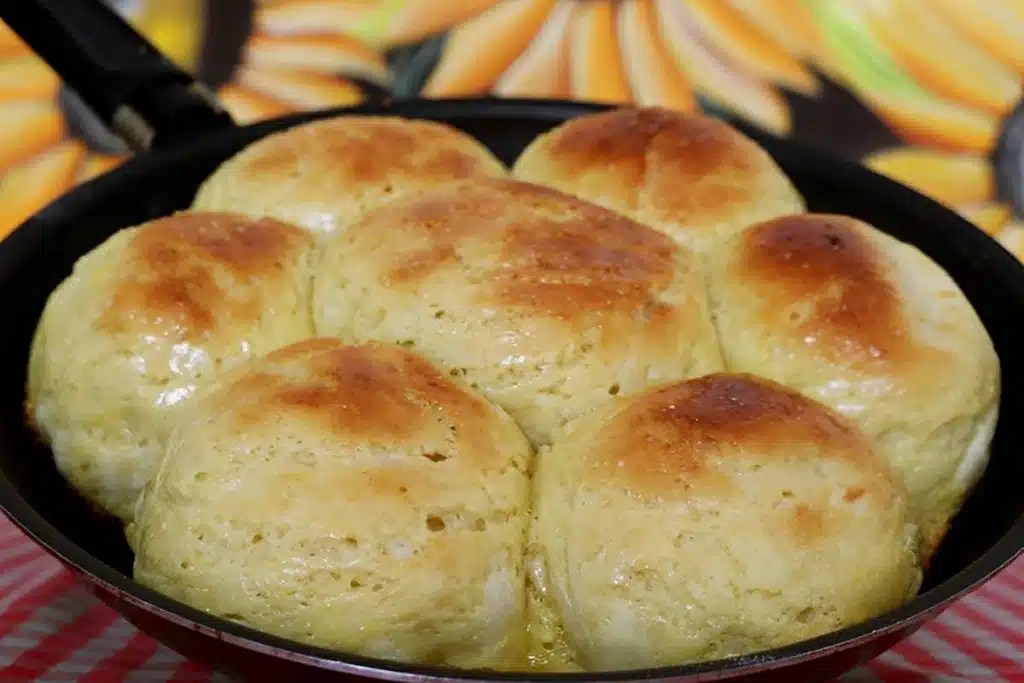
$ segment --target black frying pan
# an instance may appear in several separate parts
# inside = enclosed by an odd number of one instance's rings
[[[597,110],[592,106],[562,102],[501,100],[409,101],[295,116],[237,129],[206,90],[171,64],[98,0],[7,0],[0,4],[0,16],[52,65],[104,121],[143,154],[113,172],[77,188],[29,220],[0,245],[0,289],[4,326],[0,345],[0,506],[15,523],[80,576],[91,590],[141,628],[183,654],[258,681],[335,681],[350,677],[408,681],[633,681],[646,680],[814,683],[829,680],[883,652],[1008,564],[1024,549],[1024,419],[1024,292],[1024,270],[1014,257],[961,218],[924,197],[853,164],[738,126],[765,147],[792,179],[814,211],[850,214],[921,248],[950,272],[977,309],[1002,359],[1003,393],[1000,419],[987,472],[950,531],[930,569],[920,595],[901,609],[860,625],[782,649],[706,664],[603,674],[524,676],[418,667],[343,655],[296,644],[205,615],[135,584],[131,579],[131,556],[118,525],[96,518],[57,473],[49,453],[35,445],[22,420],[25,373],[31,336],[49,293],[70,273],[75,260],[120,229],[188,206],[199,183],[230,155],[263,136],[313,119],[344,114],[388,114],[445,121],[474,135],[508,163],[538,134],[569,118]]]

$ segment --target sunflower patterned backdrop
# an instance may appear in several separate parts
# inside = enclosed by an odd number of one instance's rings
[[[719,112],[745,119],[775,133],[806,138],[854,158],[953,207],[1024,259],[1024,222],[998,195],[992,156],[1006,119],[1020,101],[1024,58],[1024,0],[460,0],[140,0],[113,3],[158,46],[215,88],[238,122],[249,122],[297,110],[354,104],[383,95],[449,97],[485,94],[663,105],[689,111]],[[123,161],[126,150],[90,119],[76,100],[13,34],[0,24],[0,237],[64,190]]]

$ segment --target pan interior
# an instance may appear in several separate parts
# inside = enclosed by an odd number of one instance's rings
[[[187,207],[198,185],[228,156],[262,135],[318,116],[306,115],[226,132],[183,150],[149,155],[78,189],[37,216],[0,246],[0,293],[4,314],[0,353],[0,504],[19,522],[66,559],[131,592],[131,554],[118,524],[97,518],[56,471],[49,451],[34,443],[21,420],[26,366],[32,334],[49,293],[69,274],[76,259],[119,229]],[[993,338],[1002,363],[1003,392],[1000,418],[988,471],[957,519],[928,571],[918,604],[922,610],[951,594],[943,590],[959,573],[964,586],[979,579],[1011,554],[982,563],[977,561],[1010,533],[1012,550],[1024,545],[1024,501],[1019,485],[1024,479],[1024,421],[1015,417],[1024,413],[1024,362],[1018,329],[1024,319],[1024,267],[970,225],[935,204],[866,171],[785,142],[766,138],[740,126],[768,149],[803,194],[811,211],[847,214],[869,222],[896,237],[916,244],[951,273],[974,305]],[[535,136],[585,109],[568,105],[436,103],[398,105],[389,112],[446,121],[477,137],[508,164]]]

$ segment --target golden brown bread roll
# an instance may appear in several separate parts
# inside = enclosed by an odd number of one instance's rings
[[[431,121],[379,116],[342,116],[297,126],[256,141],[223,163],[200,187],[192,205],[195,209],[237,211],[254,216],[268,216],[301,225],[321,235],[345,227],[370,209],[398,197],[440,184],[475,176],[504,176],[507,171],[501,162],[477,140],[449,125]]]
[[[233,371],[202,396],[171,436],[163,463],[140,499],[138,518],[129,533],[136,553],[135,576],[139,582],[201,610],[294,640],[385,659],[441,665],[503,668],[522,661],[525,643],[524,556],[531,447],[509,416],[409,350],[385,345],[345,347],[335,340],[313,339],[282,348]]]
[[[588,670],[623,670],[722,658],[786,645],[877,616],[912,597],[921,582],[914,526],[909,520],[902,485],[856,427],[818,403],[779,385],[747,375],[714,374],[618,399],[571,423],[559,441],[539,454],[535,479],[535,521],[529,559],[531,582],[539,596],[533,603],[532,619],[539,650],[565,654]],[[562,628],[542,628],[546,609]]]
[[[561,424],[620,393],[631,393],[657,383],[703,374],[721,368],[721,359],[708,314],[704,280],[695,257],[667,237],[622,216],[551,189],[510,180],[481,178],[388,203],[333,237],[325,246],[314,283],[314,324],[318,334],[338,337],[350,343],[377,340],[407,345],[460,376],[508,411],[534,444],[546,443]]]
[[[170,425],[194,391],[231,364],[310,335],[309,300],[313,238],[302,228],[267,219],[258,221],[237,214],[185,212],[121,231],[79,260],[72,273],[51,295],[37,330],[31,352],[26,410],[28,419],[52,449],[58,468],[88,500],[125,521],[130,521],[136,497],[156,465]]]
[[[732,371],[756,373],[787,385],[821,401],[853,420],[871,439],[905,480],[913,514],[923,531],[923,558],[931,556],[965,497],[983,473],[997,417],[1000,386],[999,361],[988,334],[971,305],[948,274],[919,250],[852,218],[832,215],[806,214],[774,219],[751,228],[710,256],[709,283],[715,320],[727,367]]]
[[[663,108],[620,108],[575,118],[538,137],[525,149],[512,169],[517,179],[548,185],[619,212],[662,231],[689,247],[705,250],[751,224],[777,216],[804,211],[804,201],[783,172],[760,146],[727,124],[707,116],[688,114]]]

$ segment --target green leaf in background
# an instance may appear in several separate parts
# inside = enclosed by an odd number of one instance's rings
[[[843,65],[845,74],[851,81],[854,88],[869,92],[882,92],[911,97],[928,97],[926,91],[904,72],[872,34],[860,11],[849,2],[833,0],[807,0],[811,9],[820,22],[829,45]]]
[[[407,0],[376,0],[372,9],[367,11],[365,17],[345,26],[346,33],[374,46],[379,46],[386,43],[390,36],[390,28],[392,19],[402,8]]]

